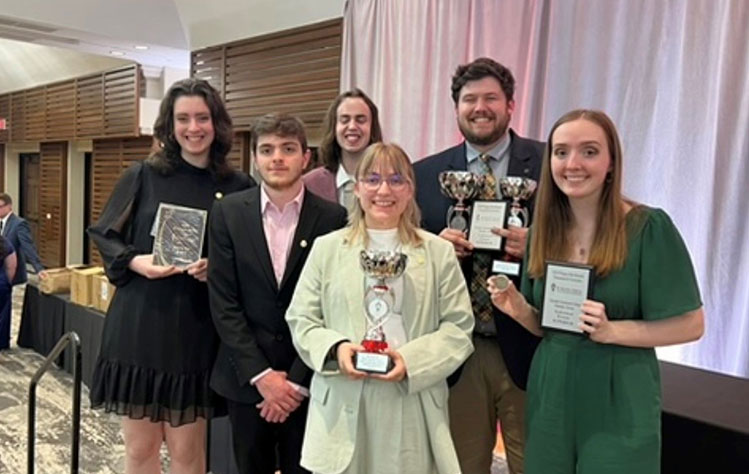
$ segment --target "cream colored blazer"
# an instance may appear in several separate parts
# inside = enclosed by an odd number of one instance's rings
[[[311,397],[301,460],[302,466],[314,472],[335,473],[343,471],[351,462],[359,419],[359,405],[364,382],[350,380],[339,373],[337,364],[327,358],[330,349],[341,340],[361,341],[365,334],[364,291],[364,274],[358,262],[362,244],[346,242],[347,228],[316,238],[299,280],[291,304],[286,313],[294,344],[303,361],[315,371],[310,388]],[[402,317],[409,341],[399,349],[407,367],[407,376],[399,385],[404,394],[419,394],[437,467],[440,473],[454,474],[460,471],[449,429],[447,405],[448,390],[446,379],[473,351],[471,337],[474,321],[469,293],[452,246],[449,242],[425,231],[418,231],[425,243],[419,247],[404,246],[402,251],[409,256],[404,278],[404,300],[402,304]]]

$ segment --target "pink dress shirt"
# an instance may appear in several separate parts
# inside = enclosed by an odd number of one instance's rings
[[[304,186],[302,186],[300,192],[289,202],[285,205],[283,209],[279,209],[270,199],[266,192],[265,187],[261,185],[260,198],[261,212],[264,232],[277,284],[279,287],[282,281],[287,261],[291,248],[293,239],[298,223],[304,196]],[[268,368],[252,378],[250,384],[254,384],[273,369]],[[309,396],[308,390],[290,381],[287,381],[292,387],[304,395]]]
[[[279,209],[269,198],[264,187],[261,187],[261,210],[264,232],[278,286],[282,282],[283,276],[297,226],[304,196],[304,185],[300,191],[294,199],[286,204],[283,209]]]

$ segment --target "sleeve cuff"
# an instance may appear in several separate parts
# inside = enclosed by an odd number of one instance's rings
[[[287,380],[287,383],[294,389],[303,395],[303,396],[307,397],[311,396],[308,389],[297,384],[293,382]]]
[[[267,368],[254,377],[250,379],[250,385],[254,386],[261,378],[273,370],[271,368]]]

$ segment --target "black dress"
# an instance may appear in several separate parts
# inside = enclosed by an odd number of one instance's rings
[[[221,180],[207,170],[194,167],[180,159],[179,164],[171,174],[163,175],[146,162],[139,162],[127,169],[117,183],[99,221],[88,230],[103,258],[109,279],[117,288],[106,317],[100,351],[95,369],[90,393],[92,408],[99,408],[135,419],[148,418],[153,421],[165,421],[174,426],[194,422],[197,417],[209,418],[214,416],[218,400],[208,384],[219,341],[209,311],[207,285],[186,274],[150,280],[128,269],[129,262],[134,256],[152,253],[153,241],[150,231],[160,202],[209,210],[215,198],[256,185],[250,177],[237,172]]]

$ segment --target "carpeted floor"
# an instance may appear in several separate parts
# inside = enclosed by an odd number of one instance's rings
[[[24,287],[15,287],[13,293],[13,311],[10,350],[0,351],[0,474],[21,474],[27,472],[27,439],[28,383],[35,372],[41,365],[45,358],[31,350],[18,348],[16,344]],[[61,474],[70,471],[71,436],[72,376],[53,366],[39,383],[37,390],[36,443],[36,474]],[[118,417],[89,409],[87,389],[84,384],[82,394],[81,425],[80,474],[118,474],[124,472],[124,448]],[[508,472],[504,459],[496,457],[490,474],[504,474]],[[164,448],[162,451],[162,460],[166,472],[169,460]]]
[[[24,287],[15,287],[13,293],[13,312],[10,350],[0,352],[0,474],[19,474],[27,472],[28,386],[30,379],[43,362],[43,357],[31,350],[18,348],[16,342]],[[53,366],[41,380],[37,388],[36,433],[36,473],[55,474],[69,472],[71,450],[72,376]],[[82,396],[81,425],[80,470],[82,474],[112,474],[124,472],[124,447],[120,431],[118,418],[88,408],[88,392],[84,384]]]

